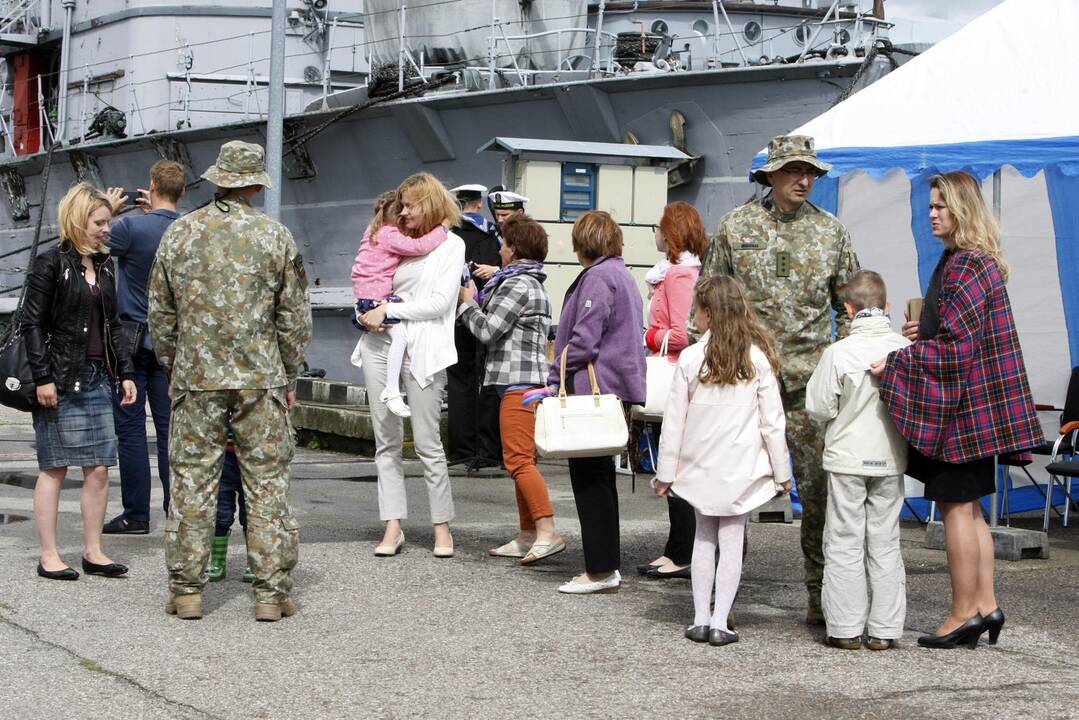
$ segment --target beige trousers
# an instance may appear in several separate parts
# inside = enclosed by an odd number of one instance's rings
[[[903,475],[872,477],[828,473],[828,498],[823,539],[825,562],[822,595],[822,605],[829,635],[838,638],[860,637],[864,632],[881,639],[899,639],[902,635],[906,612],[905,571],[900,547],[899,518],[903,500]]]

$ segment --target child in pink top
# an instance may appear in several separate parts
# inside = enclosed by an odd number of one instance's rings
[[[399,302],[404,299],[393,295],[393,277],[403,257],[427,255],[447,239],[447,228],[443,225],[437,226],[428,233],[418,238],[411,237],[401,232],[396,225],[400,209],[396,191],[381,194],[376,203],[374,216],[363,237],[351,273],[356,305],[354,324],[363,331],[363,325],[357,322],[359,316],[386,301]],[[398,320],[387,318],[386,323],[392,325],[388,330],[391,342],[387,358],[387,379],[385,389],[379,399],[397,416],[409,417],[411,413],[400,391],[400,373],[407,347],[407,337]]]

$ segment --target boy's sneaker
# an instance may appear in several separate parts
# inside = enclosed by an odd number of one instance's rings
[[[399,393],[390,394],[389,390],[385,389],[380,395],[380,399],[395,416],[406,418],[411,417],[411,412],[404,400],[403,396]]]
[[[826,639],[826,645],[839,649],[850,650],[859,650],[861,647],[861,637],[849,638],[836,638],[829,635]]]
[[[878,651],[888,650],[897,647],[897,641],[894,639],[883,639],[870,636],[866,642],[866,647],[871,650]]]

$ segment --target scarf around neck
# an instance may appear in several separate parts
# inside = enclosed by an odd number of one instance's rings
[[[673,265],[666,257],[664,259],[651,268],[646,275],[645,280],[647,284],[655,286],[664,280],[667,273]],[[679,257],[678,265],[683,266],[688,266],[699,267],[702,263],[697,255],[688,251],[683,251]]]
[[[532,260],[516,260],[499,269],[484,285],[477,295],[476,299],[480,307],[485,307],[492,294],[502,282],[511,277],[523,274],[537,274],[542,273],[543,263]]]

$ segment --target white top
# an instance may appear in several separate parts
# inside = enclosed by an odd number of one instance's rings
[[[826,349],[806,388],[806,409],[815,420],[827,423],[822,467],[827,471],[840,474],[881,477],[901,474],[906,470],[907,444],[895,426],[886,407],[879,399],[879,380],[869,372],[869,365],[883,358],[889,353],[911,343],[893,330],[887,316],[856,318],[852,323],[850,335]]]
[[[785,418],[777,379],[765,355],[755,345],[750,352],[756,374],[753,379],[733,385],[702,383],[698,378],[710,332],[681,352],[663,419],[656,481],[672,483],[672,490],[704,515],[727,516],[744,514],[764,504],[776,495],[791,475],[785,432]]]
[[[455,312],[460,284],[461,271],[465,261],[465,246],[461,238],[451,231],[440,246],[427,255],[403,260],[395,273],[393,285],[394,294],[414,299],[403,302],[387,304],[387,318],[404,320],[403,325],[407,335],[410,372],[421,387],[427,387],[433,380],[436,373],[456,363],[457,357],[454,339]],[[352,357],[352,364],[360,366],[358,346]]]

